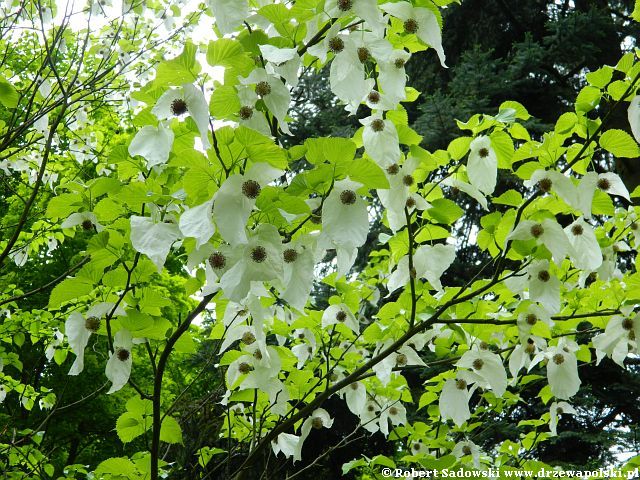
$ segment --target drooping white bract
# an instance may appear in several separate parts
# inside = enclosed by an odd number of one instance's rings
[[[551,328],[554,324],[554,323],[549,314],[544,308],[539,305],[534,303],[530,303],[525,310],[518,315],[517,323],[516,324],[518,328],[518,332],[521,342],[529,338],[531,330],[540,320],[545,323]]]
[[[529,180],[525,181],[524,184],[527,188],[537,188],[543,192],[548,192],[552,191],[567,204],[578,209],[578,190],[570,178],[558,171],[554,170],[549,170],[539,169],[534,172]]]
[[[275,168],[266,163],[259,162],[252,165],[243,175],[239,174],[231,175],[221,186],[214,196],[213,203],[213,214],[220,234],[227,242],[234,246],[238,244],[247,242],[246,227],[247,222],[262,188],[266,186],[276,178],[282,175],[283,171]]]
[[[597,365],[606,356],[610,357],[615,362],[619,365],[624,368],[624,361],[629,354],[638,351],[638,339],[640,339],[640,313],[632,317],[626,316],[613,316],[608,322],[604,332],[593,337],[592,342],[596,350]]]
[[[331,44],[338,43],[340,48],[331,63],[329,80],[332,92],[342,101],[346,104],[346,110],[354,115],[362,101],[371,92],[376,82],[371,78],[367,78],[364,65],[360,58],[363,47],[359,47],[351,35],[340,35],[333,38]]]
[[[107,394],[111,394],[119,390],[128,382],[132,366],[132,354],[133,340],[130,332],[124,328],[115,333],[113,345],[114,352],[112,352],[106,366],[105,373],[108,379],[113,383]]]
[[[405,66],[411,57],[410,53],[402,49],[391,49],[385,58],[378,60],[379,73],[378,78],[378,84],[383,93],[389,97],[389,101],[393,103],[397,103],[406,99],[406,92],[405,90],[407,77],[406,75]]]
[[[439,405],[440,414],[443,420],[450,418],[458,426],[460,426],[471,417],[469,406],[469,402],[472,392],[468,388],[467,381],[461,378],[455,379],[447,379],[444,384],[440,394]]]
[[[213,214],[212,210],[213,204],[213,198],[208,201],[196,206],[186,209],[179,218],[179,228],[182,234],[186,237],[191,237],[196,239],[196,248],[199,248],[210,240],[215,232],[215,226],[213,220]]]
[[[406,33],[415,33],[418,38],[435,50],[440,60],[441,65],[446,68],[444,51],[442,47],[442,40],[440,26],[434,13],[430,9],[419,7],[413,7],[410,2],[402,1],[403,2],[381,4],[380,8],[384,11],[403,21]]]
[[[188,113],[195,122],[201,137],[201,141],[205,150],[210,148],[211,144],[208,137],[209,133],[209,110],[207,102],[202,91],[192,84],[185,84],[180,88],[173,88],[166,91],[158,100],[152,110],[152,112],[158,119],[163,120],[181,116]]]
[[[297,365],[298,370],[302,368],[309,358],[313,358],[316,352],[317,342],[314,334],[309,329],[299,329],[294,332],[294,336],[304,341],[292,347],[291,350],[298,360]]]
[[[297,447],[300,441],[300,437],[296,435],[292,434],[284,433],[280,433],[277,437],[271,444],[274,455],[276,455],[281,452],[284,453],[285,457],[289,458],[295,455]],[[301,460],[301,458],[294,458],[294,461]]]
[[[505,393],[507,385],[507,376],[500,356],[488,350],[475,348],[464,353],[460,359],[456,364],[456,366],[469,369],[474,374],[488,384],[497,397],[501,397]],[[462,378],[469,383],[478,383],[471,377],[466,375]]]
[[[88,343],[91,334],[97,332],[101,325],[103,317],[114,309],[115,304],[110,302],[102,302],[90,307],[84,315],[79,312],[72,312],[65,323],[65,333],[67,337],[70,348],[75,353],[76,358],[69,372],[69,375],[77,375],[82,372],[84,365],[84,351]],[[114,315],[123,315],[127,312],[120,306],[114,311]]]
[[[310,236],[303,236],[284,246],[283,254],[284,266],[283,287],[281,290],[280,298],[288,303],[292,307],[298,310],[302,310],[306,304],[312,288],[314,280],[314,275],[316,240]]]
[[[472,185],[485,194],[491,194],[495,189],[497,178],[497,157],[491,143],[491,139],[487,136],[482,135],[475,138],[470,145],[470,150],[467,163],[467,174]]]
[[[636,95],[631,101],[628,110],[628,120],[634,137],[636,141],[640,143],[640,95]]]
[[[466,456],[471,456],[475,467],[478,468],[480,467],[480,448],[474,443],[470,440],[466,439],[465,440],[458,442],[454,447],[451,453],[458,459],[462,458]]]
[[[399,161],[401,154],[399,146],[399,138],[395,126],[391,120],[384,120],[381,113],[375,113],[359,121],[364,127],[362,136],[365,152],[380,166],[385,168]]]
[[[337,303],[329,306],[323,313],[321,322],[323,330],[330,326],[343,324],[356,334],[359,334],[359,325],[358,321],[347,305],[341,303]]]
[[[474,199],[483,207],[483,209],[488,211],[488,205],[486,197],[482,193],[479,189],[472,185],[456,178],[448,177],[443,180],[442,184],[461,191],[472,197]]]
[[[238,121],[240,125],[253,129],[268,137],[272,136],[271,128],[264,113],[256,108],[256,103],[260,98],[255,92],[253,86],[249,85],[242,85],[240,84],[235,86],[241,106],[238,115]]]
[[[380,432],[387,436],[389,433],[389,421],[391,422],[392,426],[403,425],[407,423],[406,413],[406,409],[402,403],[398,401],[387,401],[383,406],[379,416],[379,422]]]
[[[295,48],[279,48],[272,45],[265,44],[258,46],[265,61],[267,61],[266,68],[268,74],[283,77],[288,85],[293,88],[297,86],[299,79],[299,71],[301,60]]]
[[[305,420],[302,425],[301,430],[300,440],[297,445],[296,451],[294,455],[294,461],[301,459],[301,452],[303,444],[309,435],[312,429],[331,428],[333,424],[333,420],[327,411],[319,407],[318,409],[314,410],[310,417]]]
[[[455,247],[451,245],[438,244],[433,246],[427,245],[422,245],[417,248],[413,255],[413,267],[415,270],[415,278],[426,278],[434,289],[441,291],[443,290],[440,279],[443,273],[448,269],[455,259]],[[395,270],[390,276],[388,280],[387,287],[390,293],[406,285],[409,281],[411,273],[409,270],[409,257],[406,255],[400,259]]]
[[[407,345],[404,345],[396,351],[387,356],[380,362],[373,366],[372,369],[376,374],[382,385],[386,386],[391,379],[392,370],[397,367],[404,367],[410,365],[414,365],[427,366],[418,355],[414,349]],[[387,349],[394,341],[388,340],[375,349],[374,356]]]
[[[65,228],[72,228],[79,225],[82,225],[84,229],[88,230],[93,227],[97,232],[101,232],[104,228],[98,221],[96,215],[91,212],[86,211],[84,212],[78,212],[70,214],[60,226],[64,229]]]
[[[339,272],[343,275],[352,266],[358,248],[365,243],[369,229],[369,222],[367,204],[356,192],[363,185],[348,178],[335,182],[332,190],[324,202],[322,208],[322,236],[328,239],[337,251]],[[324,247],[321,241],[320,246]]]
[[[215,23],[222,35],[232,33],[249,17],[248,0],[207,0],[207,3],[212,12]]]
[[[365,406],[359,415],[360,421],[361,426],[370,433],[374,433],[380,430],[379,419],[378,413],[380,410],[378,403],[370,400],[365,405]]]
[[[377,0],[352,0],[349,2],[339,2],[335,0],[325,0],[324,7],[324,11],[332,18],[340,18],[352,15],[359,17],[365,21],[365,27],[369,28],[378,35],[382,35],[386,25],[381,12],[378,6]]]
[[[515,386],[518,380],[517,375],[524,368],[528,372],[544,359],[539,353],[547,349],[547,344],[545,339],[534,335],[530,335],[522,340],[514,349],[509,357],[509,370],[513,378],[512,382]]]
[[[365,411],[367,400],[367,391],[365,386],[360,382],[354,382],[341,390],[339,395],[343,396],[350,411],[356,415],[360,416]]]
[[[129,154],[133,157],[139,155],[146,159],[148,168],[166,163],[169,157],[172,147],[174,139],[174,134],[172,129],[160,123],[157,127],[147,125],[140,129],[131,142],[128,148]]]
[[[236,302],[242,301],[250,291],[251,282],[282,281],[284,266],[281,238],[276,227],[271,224],[262,224],[251,232],[245,244],[239,244],[236,248],[239,252],[237,262],[223,274],[220,280],[220,284],[227,298]]]
[[[548,260],[536,260],[531,263],[527,269],[529,289],[529,295],[532,300],[537,302],[548,312],[552,314],[557,313],[560,309],[560,282],[557,277],[550,273],[550,265]]]
[[[547,365],[547,378],[552,392],[555,397],[559,399],[567,400],[578,392],[581,382],[578,373],[576,356],[574,352],[578,349],[578,345],[572,341],[567,341],[564,336],[559,342],[558,345],[549,347],[545,353],[540,353],[548,360]]]
[[[288,111],[291,98],[289,89],[283,84],[279,77],[268,73],[263,67],[252,70],[248,77],[239,77],[240,83],[244,85],[254,85],[256,94],[260,97],[273,116],[278,120],[279,125],[283,132],[290,135],[291,133],[286,122],[286,118]]]
[[[206,295],[217,292],[221,288],[220,281],[221,277],[233,266],[234,266],[241,256],[242,252],[238,249],[234,249],[229,245],[223,244],[217,247],[207,243],[196,251],[205,253],[200,260],[195,263],[196,266],[205,260],[205,271],[206,283],[202,290],[202,294]]]
[[[570,254],[574,265],[578,268],[584,270],[593,271],[597,269],[601,266],[603,260],[602,253],[593,229],[584,219],[580,217],[564,229],[565,233],[572,247]]]
[[[530,220],[522,220],[506,238],[507,241],[512,240],[526,240],[535,239],[537,244],[542,244],[552,253],[553,261],[558,265],[560,265],[569,252],[573,254],[570,242],[562,227],[553,219],[545,218],[539,222]]]
[[[64,339],[64,334],[57,329],[55,329],[53,333],[53,337],[51,341],[47,346],[45,350],[45,356],[49,362],[51,361],[55,354],[56,350],[62,343]]]
[[[169,223],[162,221],[155,222],[151,217],[134,216],[130,217],[131,226],[130,237],[133,248],[137,251],[148,256],[160,271],[162,270],[164,263],[173,243],[181,237],[180,231],[178,225],[173,222]]]
[[[630,202],[630,198],[628,190],[618,175],[614,173],[609,172],[598,174],[595,172],[591,171],[586,173],[580,181],[578,189],[578,204],[577,208],[582,211],[583,215],[586,219],[590,219],[593,199],[596,189],[598,189],[609,194],[623,197]]]
[[[550,417],[549,428],[552,435],[555,436],[557,435],[557,428],[558,422],[560,415],[565,414],[577,414],[576,410],[569,404],[566,402],[563,401],[559,402],[553,402],[550,407]]]
[[[386,209],[387,219],[391,230],[395,232],[406,226],[407,222],[405,212],[405,208],[410,212],[416,209],[425,210],[432,207],[423,197],[416,193],[412,193],[412,188],[415,188],[416,183],[413,174],[420,161],[414,157],[409,157],[401,167],[397,165],[392,165],[387,168],[387,177],[389,181],[389,189],[378,189],[377,192],[381,202]]]

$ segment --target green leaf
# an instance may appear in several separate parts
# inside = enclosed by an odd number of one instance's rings
[[[428,211],[429,216],[438,223],[450,225],[460,218],[464,213],[463,209],[459,207],[456,203],[448,199],[443,198],[437,199],[431,202],[432,206]]]
[[[590,86],[585,86],[580,92],[577,97],[576,102],[575,108],[577,112],[588,112],[592,110],[599,102],[601,97],[601,93],[600,89]]]
[[[137,470],[133,462],[131,462],[128,458],[122,457],[116,457],[114,458],[110,458],[100,463],[95,471],[95,475],[100,479],[100,475],[108,474],[126,476],[137,474]]]
[[[224,85],[215,89],[211,96],[210,107],[210,112],[214,117],[219,118],[223,117],[227,118],[238,113],[241,107],[240,101],[234,87]]]
[[[166,84],[175,85],[181,85],[185,83],[190,83],[196,80],[201,68],[195,57],[198,49],[198,47],[189,41],[187,41],[181,54],[174,59],[160,63],[157,68],[156,75],[154,82],[162,85]]]
[[[348,172],[349,177],[353,180],[361,183],[368,189],[384,189],[389,188],[388,180],[384,172],[375,162],[370,159],[361,158],[355,160],[350,164]]]
[[[62,219],[67,217],[72,213],[79,211],[82,207],[83,201],[81,195],[73,193],[62,193],[52,198],[47,205],[46,216],[51,219]]]
[[[130,442],[134,439],[143,434],[150,428],[152,424],[151,419],[148,419],[140,415],[129,412],[124,412],[118,419],[116,423],[116,431],[120,440],[124,443]]]
[[[629,134],[622,130],[612,129],[603,133],[600,137],[599,142],[600,146],[612,154],[617,157],[634,158],[640,156],[640,149],[637,143]]]
[[[527,120],[531,117],[527,110],[521,103],[514,101],[505,101],[499,106],[499,111],[506,109],[511,109],[515,110],[515,118],[523,120]]]
[[[78,298],[88,294],[93,290],[93,284],[89,283],[86,279],[72,277],[74,278],[67,278],[57,285],[51,292],[48,306],[53,309],[59,307],[64,302]]]
[[[469,147],[473,137],[460,137],[451,141],[447,149],[447,151],[453,160],[459,160],[465,156],[469,150]]]
[[[12,84],[7,81],[3,76],[0,76],[0,101],[5,107],[13,109],[17,106],[19,99],[19,95],[17,91]]]
[[[161,427],[160,434],[160,440],[167,443],[174,444],[178,443],[181,444],[183,443],[181,427],[175,418],[168,416],[163,420]]]
[[[492,199],[492,203],[512,206],[520,206],[523,200],[522,195],[518,192],[514,190],[508,190],[498,197]]]
[[[587,73],[586,78],[588,83],[593,86],[601,89],[607,86],[607,84],[611,81],[613,73],[612,67],[606,65],[592,72]]]

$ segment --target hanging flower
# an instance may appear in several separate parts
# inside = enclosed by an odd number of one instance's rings
[[[289,90],[282,82],[278,76],[271,75],[263,68],[257,68],[252,71],[248,77],[239,77],[240,83],[244,85],[254,85],[255,92],[262,100],[271,113],[278,121],[280,127],[284,133],[291,135],[286,120],[291,98]]]
[[[557,313],[560,309],[560,282],[557,277],[551,274],[550,269],[550,265],[548,260],[536,260],[531,263],[527,270],[528,274],[529,289],[529,293],[531,300],[538,302],[548,313]]]
[[[285,301],[292,307],[298,310],[302,310],[306,304],[312,288],[314,280],[315,255],[314,251],[316,247],[314,239],[309,236],[303,236],[284,246],[283,253],[284,266],[283,287],[281,290],[280,298]]]
[[[479,377],[484,383],[488,384],[497,397],[502,397],[506,390],[507,384],[507,376],[500,356],[485,349],[474,349],[465,352],[461,358],[456,364],[456,366],[469,369],[474,374],[474,378]],[[465,379],[469,384],[471,378],[467,376]]]
[[[235,247],[239,260],[221,276],[220,284],[227,298],[236,302],[242,301],[250,291],[251,282],[276,281],[282,281],[283,273],[283,256],[281,238],[276,227],[270,224],[261,224],[249,236],[246,244],[241,244]]]
[[[378,61],[379,72],[378,81],[380,88],[389,98],[389,103],[397,103],[406,99],[406,75],[405,66],[412,55],[403,49],[391,49],[384,59]]]
[[[638,339],[640,339],[640,313],[633,316],[613,316],[608,322],[604,332],[593,337],[592,342],[596,352],[597,365],[606,356],[610,357],[616,363],[624,368],[624,361],[630,353],[638,352]]]
[[[297,461],[301,460],[301,457],[295,457],[298,445],[300,443],[301,437],[293,434],[281,433],[271,443],[273,452],[277,456],[280,452],[284,453],[286,458],[294,457],[293,459],[294,463]]]
[[[309,435],[312,429],[332,428],[333,420],[327,411],[321,408],[317,408],[303,423],[301,429],[301,433],[300,440],[297,445],[296,451],[294,455],[294,459],[301,459],[301,451],[304,442]]]
[[[413,257],[413,267],[416,272],[409,272],[409,257],[405,256],[401,258],[395,270],[389,277],[387,287],[390,293],[406,285],[412,275],[416,278],[426,278],[434,289],[441,291],[443,290],[440,279],[443,274],[455,260],[455,247],[451,245],[438,244],[433,246],[427,245],[421,245],[415,251]]]
[[[370,433],[374,433],[380,430],[379,419],[378,413],[380,410],[380,408],[376,402],[372,401],[368,401],[364,407],[359,415],[360,421],[361,426]]]
[[[378,36],[382,35],[386,24],[378,7],[377,0],[325,0],[324,7],[324,11],[332,18],[341,18],[354,15],[365,21],[365,26],[371,29]]]
[[[545,218],[539,222],[531,220],[522,220],[507,237],[506,240],[527,240],[534,239],[538,245],[543,244],[552,254],[553,260],[558,266],[572,249],[568,238],[561,226],[553,219]]]
[[[485,196],[479,189],[474,186],[470,184],[455,178],[447,177],[441,184],[451,187],[453,189],[461,191],[472,197],[474,199],[481,205],[483,209],[488,211],[488,205],[487,200]]]
[[[366,408],[367,398],[367,390],[363,383],[359,382],[354,382],[341,390],[340,393],[344,398],[350,411],[359,417]]]
[[[491,139],[487,136],[482,135],[477,137],[471,142],[469,155],[467,163],[467,174],[472,185],[485,194],[491,194],[495,189],[497,178],[497,157],[491,143]]]
[[[259,46],[262,56],[267,63],[266,68],[267,73],[274,76],[279,76],[285,79],[285,80],[290,87],[294,88],[298,85],[299,77],[299,71],[301,60],[295,48],[279,48],[272,45],[264,44]]]
[[[191,237],[196,239],[196,248],[199,248],[210,240],[215,232],[215,226],[213,222],[212,210],[213,204],[213,198],[208,201],[200,205],[189,208],[184,211],[180,217],[179,222],[179,228],[182,234],[186,237]]]
[[[102,318],[114,309],[115,304],[110,302],[103,302],[90,307],[84,315],[78,312],[71,313],[65,323],[65,333],[67,337],[70,348],[75,353],[76,358],[69,372],[69,375],[77,375],[82,372],[84,365],[84,351],[92,333],[96,333],[102,327]],[[115,310],[114,315],[125,315],[126,313],[122,307],[119,307]]]
[[[388,402],[382,409],[380,413],[379,420],[380,432],[387,436],[389,433],[389,420],[393,426],[402,425],[407,424],[406,409],[399,401],[394,401],[392,402]]]
[[[61,224],[61,228],[72,228],[76,226],[81,225],[84,231],[89,231],[94,230],[100,233],[104,228],[98,221],[96,216],[94,213],[86,211],[87,212],[81,212],[73,213]]]
[[[380,362],[373,366],[372,369],[382,384],[386,386],[391,379],[392,370],[397,367],[416,366],[414,365],[427,366],[418,355],[415,350],[407,345],[402,345],[397,351],[392,353]],[[392,340],[388,340],[377,347],[374,356],[383,351],[391,345]]]
[[[399,2],[395,3],[386,3],[380,6],[382,10],[394,16],[404,22],[404,31],[409,34],[414,34],[423,42],[435,50],[440,60],[441,65],[446,68],[445,61],[445,54],[442,45],[442,40],[440,26],[434,13],[429,8],[414,7],[408,2]]]
[[[550,407],[550,420],[549,425],[550,431],[553,436],[557,436],[557,429],[558,421],[561,415],[566,414],[577,414],[576,410],[569,404],[566,402],[563,401],[559,402],[553,402]]]
[[[566,203],[574,208],[578,208],[578,190],[570,178],[560,172],[553,170],[549,170],[539,169],[534,172],[529,180],[525,181],[524,184],[527,188],[535,188],[544,193],[548,193],[552,191]]]
[[[338,304],[330,305],[324,312],[322,316],[322,328],[325,329],[330,326],[343,324],[357,335],[359,332],[359,325],[357,320],[347,305],[340,303]]]
[[[346,110],[354,115],[362,101],[373,88],[375,84],[374,78],[367,78],[364,64],[361,60],[364,47],[358,46],[351,35],[338,35],[331,39],[335,45],[340,47],[331,63],[329,79],[332,92],[342,101],[346,104]]]
[[[236,85],[236,88],[241,106],[237,114],[240,125],[253,129],[268,137],[271,137],[271,129],[264,112],[256,108],[256,104],[260,98],[255,92],[253,86],[249,85]]]
[[[525,368],[527,373],[539,363],[544,358],[538,354],[547,348],[546,342],[543,338],[535,336],[528,336],[521,341],[514,349],[509,357],[509,370],[513,378],[513,383],[517,383],[517,376],[521,369]]]
[[[133,343],[131,334],[127,329],[122,329],[115,333],[113,345],[114,350],[111,354],[106,366],[105,373],[108,379],[113,383],[107,394],[111,394],[119,390],[128,382],[130,376],[132,365],[132,351]]]
[[[578,190],[578,203],[577,208],[582,211],[583,215],[586,219],[590,219],[593,200],[596,188],[608,194],[620,196],[631,202],[628,190],[618,175],[614,173],[609,172],[598,174],[596,172],[590,171],[585,174],[580,182]]]
[[[174,140],[174,132],[169,128],[161,123],[156,127],[148,125],[139,130],[131,142],[128,148],[129,154],[133,157],[139,155],[147,160],[147,168],[167,163]]]
[[[158,100],[152,110],[152,113],[160,120],[170,119],[176,117],[181,117],[186,114],[190,115],[196,124],[201,137],[203,147],[206,151],[211,145],[209,138],[209,110],[208,105],[203,93],[194,84],[185,84],[180,88],[167,90]]]
[[[378,112],[359,121],[364,127],[362,136],[364,148],[366,153],[383,168],[387,168],[391,165],[396,164],[400,158],[401,154],[399,146],[399,140],[397,131],[392,121],[383,119],[381,113]]]
[[[159,272],[161,271],[168,255],[174,242],[180,238],[180,231],[174,220],[160,221],[157,212],[152,212],[152,217],[130,216],[130,223],[131,226],[130,235],[131,244],[136,251],[148,256],[157,267]]]
[[[593,271],[599,268],[603,261],[602,252],[592,227],[582,218],[577,218],[571,225],[567,226],[564,230],[572,248],[570,254],[574,264],[577,268],[590,271]]]
[[[547,376],[551,391],[556,398],[567,400],[578,392],[581,382],[578,374],[577,363],[577,359],[574,352],[579,348],[574,341],[566,341],[564,336],[556,346],[549,347],[543,355],[547,358]]]
[[[473,390],[469,391],[467,381],[461,378],[455,379],[447,379],[444,384],[440,395],[439,404],[440,415],[443,420],[450,418],[458,426],[460,426],[471,417],[469,406],[469,400]]]
[[[53,333],[53,337],[47,346],[45,350],[45,356],[49,362],[52,360],[58,347],[61,345],[64,339],[64,334],[57,329],[55,329]]]
[[[457,443],[453,448],[452,453],[456,458],[460,459],[467,456],[471,456],[473,463],[476,468],[480,468],[480,448],[474,443],[467,439]]]
[[[378,189],[377,192],[381,202],[386,209],[387,219],[391,230],[395,232],[406,226],[405,208],[410,212],[416,209],[425,210],[432,207],[421,195],[411,191],[416,189],[416,182],[414,176],[414,172],[419,165],[420,161],[414,157],[409,157],[401,167],[396,164],[390,165],[386,170],[389,185],[389,189]]]
[[[355,192],[363,185],[348,178],[336,182],[331,192],[327,197],[322,208],[322,220],[323,234],[329,237],[334,244],[350,249],[359,247],[365,243],[369,229],[369,221],[366,202]]]
[[[227,179],[216,193],[213,200],[213,213],[219,232],[226,241],[233,245],[247,242],[246,230],[245,230],[248,219],[263,188],[275,179],[282,175],[283,171],[272,167],[266,163],[255,163],[243,174],[234,174]]]

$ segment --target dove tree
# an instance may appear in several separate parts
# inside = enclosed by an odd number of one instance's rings
[[[441,38],[443,8],[457,8],[450,0],[301,0],[292,2],[212,0],[182,12],[180,2],[139,3],[97,2],[81,7],[5,1],[6,58],[0,78],[2,170],[13,189],[3,194],[10,220],[3,225],[11,234],[0,239],[2,329],[0,401],[49,412],[42,423],[0,443],[5,469],[18,478],[85,478],[86,468],[68,468],[38,450],[50,421],[64,421],[64,412],[101,394],[116,397],[121,414],[112,424],[123,443],[122,454],[90,464],[92,478],[179,478],[187,463],[198,462],[198,478],[284,478],[350,444],[350,435],[311,460],[304,456],[311,439],[337,426],[330,402],[343,402],[358,435],[381,435],[394,446],[395,456],[357,456],[342,466],[343,472],[375,472],[378,467],[510,469],[536,464],[527,453],[562,430],[562,420],[576,411],[570,402],[580,391],[579,365],[611,358],[624,369],[625,359],[638,353],[635,253],[638,224],[633,198],[615,172],[598,169],[593,158],[640,158],[640,64],[635,51],[626,54],[615,64],[587,73],[573,111],[560,116],[553,129],[536,138],[527,131],[527,106],[506,100],[494,115],[478,114],[458,123],[461,133],[445,150],[427,151],[409,125],[405,106],[419,98],[404,70],[414,53],[432,48],[440,68],[448,68]],[[363,125],[351,138],[319,137],[289,147],[291,93],[306,70],[326,68],[335,98]],[[197,445],[197,458],[181,462],[177,452],[188,444],[181,427],[191,414],[178,406],[200,374],[178,383],[170,378],[199,348],[210,356],[207,369],[219,373],[221,385],[201,385],[221,419],[217,436]],[[86,358],[93,357],[103,365],[105,386],[83,399],[47,388],[44,370],[25,384],[20,357],[27,332],[29,345],[46,345],[47,369],[59,368],[82,380]],[[449,273],[460,240],[452,233],[473,201],[486,211],[470,234],[490,259],[470,282],[461,282]],[[482,450],[476,429],[485,420],[521,409],[523,389],[534,389],[546,413],[513,426],[517,434],[491,451]],[[52,259],[57,246],[71,244],[82,233],[86,241],[75,243],[78,262],[53,280],[24,292],[11,282],[13,273]],[[628,111],[630,133],[608,127],[603,106]],[[24,299],[53,285],[46,309],[24,310]],[[383,211],[384,232],[372,239],[368,231],[374,208]],[[376,243],[363,270],[351,268],[366,242]],[[41,45],[42,56],[31,64],[20,41]],[[320,281],[332,290],[328,299],[318,299],[313,287]],[[501,191],[501,177],[513,178],[522,188]],[[78,141],[89,143],[91,150],[73,153]],[[18,35],[25,24],[33,37]],[[77,13],[87,24],[74,24]],[[104,135],[115,124],[119,133]]]

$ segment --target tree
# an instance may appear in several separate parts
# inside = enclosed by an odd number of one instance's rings
[[[95,13],[116,18],[105,1],[85,9],[90,28],[73,30],[68,11],[59,27],[50,28],[43,4],[12,5],[6,31],[12,34],[26,20],[40,27],[29,41],[44,44],[43,55],[27,67],[27,51],[7,43],[1,100],[6,130],[4,217],[11,234],[0,242],[4,311],[3,391],[10,418],[0,450],[6,458],[3,468],[16,478],[84,478],[79,446],[93,449],[90,469],[97,478],[158,478],[163,472],[176,478],[292,478],[323,471],[378,478],[382,468],[549,469],[564,459],[545,453],[545,446],[558,433],[566,435],[581,381],[577,365],[614,361],[620,368],[635,351],[640,322],[633,287],[637,275],[632,261],[617,262],[618,254],[635,249],[636,213],[621,178],[605,168],[614,160],[639,157],[638,62],[633,52],[592,65],[571,112],[535,123],[524,104],[505,98],[494,113],[481,110],[457,124],[462,133],[428,151],[408,118],[418,93],[404,77],[414,54],[433,52],[429,68],[441,70],[451,59],[441,44],[441,8],[451,17],[461,8],[448,2],[300,1],[290,3],[210,1],[207,7],[187,15],[172,4],[153,6],[183,21],[184,31],[214,23],[212,38],[172,36],[155,41],[142,5],[125,6],[118,23],[106,22],[119,63],[108,53],[86,56],[96,38],[90,23]],[[332,122],[329,136],[316,136],[288,111],[302,69],[324,70],[329,86],[321,98],[305,99],[311,88],[297,88],[299,120],[324,104],[334,106],[333,94],[358,121]],[[110,417],[121,442],[86,442],[69,431],[66,410],[84,404]],[[466,221],[483,256],[481,265],[467,264],[473,277],[449,271],[460,252],[457,224]],[[90,133],[96,155],[89,168],[65,155],[74,138]],[[53,359],[89,392],[61,405],[65,392]],[[98,102],[85,131],[67,115],[87,97]],[[16,158],[17,151],[42,153],[31,186],[28,171]],[[51,111],[35,92],[42,72],[53,78]],[[25,287],[24,269],[39,263],[54,274]],[[113,89],[136,103],[117,109],[103,101]],[[362,441],[371,442],[375,457],[348,455]],[[631,134],[608,123],[627,110]],[[375,208],[386,231],[378,237],[369,233]],[[104,368],[108,383],[83,382],[89,373]],[[43,136],[36,135],[44,112],[56,114]],[[310,296],[318,279],[327,287],[328,299]],[[57,434],[73,438],[56,454]],[[61,38],[76,48],[62,59]],[[174,55],[159,60],[161,52],[175,47]],[[117,65],[131,65],[140,70],[128,73]],[[49,291],[46,307],[36,295]]]

